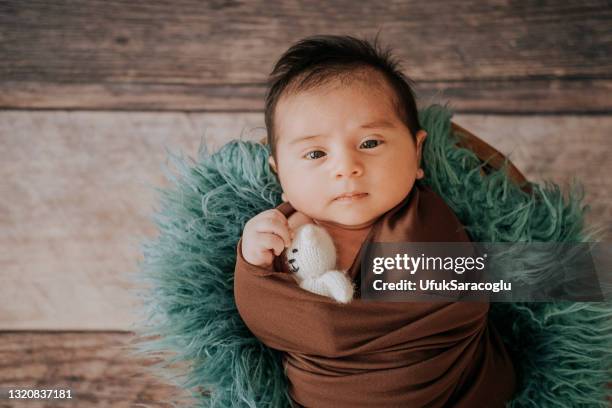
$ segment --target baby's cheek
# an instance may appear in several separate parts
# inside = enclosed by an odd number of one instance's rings
[[[313,220],[302,212],[297,211],[291,215],[290,216],[288,220],[289,226],[294,231],[301,226],[306,224],[313,223]]]

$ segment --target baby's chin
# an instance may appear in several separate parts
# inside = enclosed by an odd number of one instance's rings
[[[328,214],[327,218],[324,215],[321,219],[323,222],[350,229],[355,229],[364,228],[371,225],[379,218],[381,214],[377,214],[369,211],[366,212],[360,209],[347,209],[340,212],[335,212],[332,214]]]

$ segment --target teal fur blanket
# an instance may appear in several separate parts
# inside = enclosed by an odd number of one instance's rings
[[[235,139],[213,154],[202,148],[196,161],[169,154],[176,171],[166,173],[171,186],[159,189],[159,206],[153,217],[159,235],[143,242],[144,259],[140,265],[139,277],[150,285],[144,294],[146,319],[139,323],[138,332],[142,340],[138,346],[139,353],[165,357],[155,370],[162,375],[177,373],[176,382],[195,397],[195,405],[201,407],[288,407],[289,400],[279,352],[266,347],[253,336],[241,321],[233,299],[233,275],[237,244],[245,223],[256,214],[279,204],[281,189],[267,164],[268,146]],[[606,383],[612,380],[612,304],[556,302],[552,303],[492,303],[490,318],[504,338],[517,369],[518,390],[510,407],[607,407],[606,398],[612,394]],[[433,105],[420,112],[421,122],[429,134],[424,147],[425,181],[450,205],[476,242],[585,242],[593,238],[584,226],[585,209],[579,188],[573,188],[565,195],[555,183],[533,184],[533,192],[529,194],[512,184],[503,170],[484,175],[480,174],[481,163],[470,150],[456,147],[450,124],[452,113],[447,107]],[[176,372],[176,362],[184,368]]]

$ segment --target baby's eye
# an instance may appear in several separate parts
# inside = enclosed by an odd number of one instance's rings
[[[306,153],[304,157],[305,157],[312,160],[317,159],[323,156],[324,154],[325,153],[319,150],[314,150],[316,151],[313,151]],[[316,153],[321,153],[321,155],[317,155]]]
[[[367,148],[373,148],[383,143],[382,141],[374,139],[370,139],[363,142],[361,146],[367,145],[366,149]]]

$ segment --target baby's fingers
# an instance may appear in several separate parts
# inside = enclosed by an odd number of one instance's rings
[[[290,230],[285,220],[275,217],[273,218],[268,218],[259,223],[256,227],[255,231],[261,233],[269,233],[277,235],[283,242],[283,248],[288,247],[291,243],[292,239]]]
[[[261,233],[258,237],[260,240],[261,244],[265,250],[272,250],[275,255],[279,256],[285,248],[283,240],[277,235],[273,233]]]

